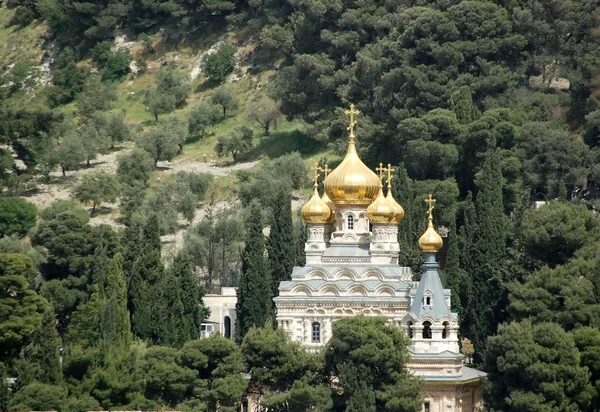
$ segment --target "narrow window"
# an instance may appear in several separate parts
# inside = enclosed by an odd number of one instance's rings
[[[413,339],[413,322],[411,321],[410,320],[407,324],[407,331],[409,338]]]
[[[230,339],[231,337],[231,319],[229,316],[225,316],[224,319],[224,337]]]
[[[354,230],[354,217],[351,215],[347,217],[347,229],[350,230]]]
[[[428,400],[427,402],[424,403],[424,412],[431,412],[430,408],[430,404]]]
[[[431,297],[427,296],[429,297],[426,297],[426,305],[429,306],[431,305]]]
[[[423,339],[432,339],[431,323],[432,322],[427,321],[423,322]]]
[[[321,342],[321,338],[320,325],[318,322],[314,322],[312,325],[312,343],[319,343]]]
[[[449,338],[450,330],[450,326],[448,322],[446,321],[447,322],[443,322],[443,326],[442,337],[443,339],[447,339]]]

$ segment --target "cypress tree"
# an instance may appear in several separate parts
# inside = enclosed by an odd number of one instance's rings
[[[62,381],[62,374],[60,362],[60,354],[59,349],[61,345],[61,341],[56,328],[56,319],[53,307],[48,305],[43,314],[41,327],[34,332],[31,343],[25,348],[23,354],[26,362],[34,367],[33,374],[33,378],[38,381],[47,384],[56,384]]]
[[[303,266],[306,264],[305,245],[307,237],[306,227],[302,219],[298,219],[294,222],[295,242],[295,266]]]
[[[157,329],[160,323],[160,306],[158,286],[163,276],[164,268],[161,258],[160,221],[155,213],[147,219],[141,230],[140,246],[138,255],[134,257],[129,278],[129,286],[132,299],[132,329],[136,336],[154,341],[158,338]]]
[[[122,266],[122,256],[118,254],[113,258],[108,260],[103,283],[100,288],[104,305],[101,317],[102,342],[112,346],[127,345],[132,341],[129,313],[127,306],[127,291],[124,273]]]
[[[476,359],[480,360],[484,354],[485,344],[488,336],[495,334],[499,322],[505,309],[502,302],[506,302],[506,288],[504,284],[506,258],[507,224],[503,206],[502,189],[503,182],[500,165],[500,153],[495,146],[495,139],[491,139],[482,168],[476,179],[476,184],[479,190],[475,201],[475,217],[472,209],[466,210],[465,221],[465,229],[464,268],[472,279],[472,291],[469,308],[468,333],[476,349]]]
[[[271,287],[267,262],[265,258],[265,245],[260,204],[254,202],[249,209],[249,215],[246,225],[245,245],[242,260],[242,273],[237,291],[237,297],[236,312],[237,316],[236,333],[236,338],[239,343],[252,326],[263,327],[267,321],[271,312]]]
[[[464,319],[464,308],[468,307],[468,299],[471,293],[471,280],[468,274],[461,268],[460,261],[459,235],[456,231],[456,223],[450,227],[449,233],[448,252],[447,250],[446,261],[444,270],[446,277],[446,285],[452,292],[451,304],[452,310],[458,314],[459,323],[462,327]]]
[[[295,261],[296,256],[294,232],[291,207],[291,194],[288,187],[281,184],[275,193],[275,197],[272,206],[272,217],[267,247],[268,253],[268,261],[271,283],[271,292],[272,296],[278,296],[278,288],[281,281],[287,280],[291,279],[291,274]]]
[[[399,256],[399,261],[400,265],[412,267],[416,274],[421,268],[423,261],[422,254],[418,246],[418,239],[424,230],[418,230],[424,225],[425,220],[422,206],[423,200],[418,198],[418,205],[415,205],[416,201],[413,189],[412,181],[409,177],[406,168],[401,164],[395,167],[396,171],[396,175],[392,181],[393,193],[397,201],[403,208],[405,212],[404,218],[400,223],[398,229],[398,241],[400,249]]]
[[[189,340],[194,340],[200,338],[200,330],[201,324],[209,315],[209,310],[204,305],[202,299],[204,295],[204,288],[200,285],[198,277],[194,274],[192,264],[188,257],[180,253],[175,259],[171,269],[176,275],[179,281],[183,311],[185,317],[184,321],[186,332]]]
[[[166,270],[158,288],[159,291],[160,315],[156,329],[156,336],[155,340],[157,344],[176,347],[182,346],[184,342],[190,339],[189,332],[185,328],[183,303],[181,302],[180,283],[173,270]]]

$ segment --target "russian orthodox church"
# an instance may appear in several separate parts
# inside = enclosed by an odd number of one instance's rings
[[[458,325],[457,314],[451,311],[451,291],[442,287],[435,255],[443,245],[443,240],[433,227],[434,200],[431,195],[424,201],[429,204],[427,229],[419,240],[419,245],[425,256],[421,281],[413,281],[412,269],[399,262],[398,226],[403,219],[404,211],[394,198],[391,187],[393,168],[380,164],[375,173],[362,162],[356,150],[354,129],[356,124],[354,117],[358,112],[352,104],[350,109],[349,144],[345,158],[333,171],[315,166],[314,189],[313,195],[303,207],[301,213],[307,227],[307,240],[305,245],[306,263],[304,267],[294,267],[290,281],[280,282],[279,296],[275,298],[278,326],[309,350],[322,350],[331,337],[333,321],[342,317],[360,315],[386,317],[392,323],[403,330],[410,339],[408,369],[425,381],[423,412],[477,411],[482,405],[481,378],[486,374],[463,365],[464,355],[460,353],[457,333]],[[317,189],[319,172],[324,172],[324,195],[320,197]],[[386,178],[387,194],[383,190],[383,178]]]

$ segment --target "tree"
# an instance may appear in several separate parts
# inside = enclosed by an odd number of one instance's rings
[[[228,74],[232,72],[235,67],[235,58],[236,48],[227,43],[223,43],[215,53],[205,55],[203,59],[203,69],[209,79],[220,83],[224,81]]]
[[[79,201],[86,203],[92,201],[92,208],[91,213],[93,214],[97,205],[106,202],[114,203],[119,195],[120,189],[119,183],[115,175],[100,170],[99,172],[86,174],[83,179],[75,189],[74,195]]]
[[[223,112],[223,119],[227,118],[227,112],[230,112],[238,107],[238,103],[232,91],[231,87],[223,85],[216,88],[211,98],[212,103],[216,105],[221,105]]]
[[[263,128],[265,137],[270,135],[270,126],[275,125],[276,127],[278,119],[282,116],[280,109],[281,107],[281,102],[276,102],[266,96],[260,97],[260,99],[249,104],[248,109],[248,118],[251,120],[256,122]]]
[[[291,208],[291,195],[288,187],[284,185],[280,185],[275,191],[275,201],[272,205],[272,218],[270,228],[270,232],[267,244],[268,258],[268,262],[271,284],[271,296],[278,296],[278,290],[280,282],[291,279],[291,274],[295,261],[295,243],[293,226]]]
[[[119,49],[110,53],[107,60],[101,77],[102,81],[119,81],[130,72],[130,65],[132,58],[130,51],[126,49]]]
[[[117,254],[107,262],[103,270],[101,281],[99,283],[103,301],[103,306],[101,316],[101,339],[105,344],[115,346],[127,346],[132,340],[130,319],[130,315],[127,306],[127,288],[125,276],[122,265],[122,256]]]
[[[572,336],[561,329],[559,325],[548,323],[533,324],[527,320],[519,323],[514,322],[500,326],[497,336],[490,337],[485,357],[485,369],[488,373],[489,386],[485,388],[484,396],[487,405],[497,410],[512,411],[568,410],[587,410],[586,397],[580,396],[586,389],[590,375],[588,369],[580,365],[580,356]]]
[[[99,153],[102,153],[110,147],[111,143],[109,137],[104,130],[97,129],[92,122],[81,126],[74,132],[86,156],[86,165],[90,167],[90,161],[96,158]]]
[[[24,274],[31,268],[32,262],[27,256],[19,254],[9,254],[1,253],[0,258],[0,312],[4,314],[0,322],[0,358],[6,359],[17,353],[29,340],[33,332],[41,326],[44,311],[47,305],[47,301],[30,288],[27,280]]]
[[[15,197],[0,197],[0,237],[14,235],[12,234],[24,235],[36,224],[37,216],[37,209],[35,205],[23,199]]]
[[[84,121],[91,120],[95,112],[101,111],[105,111],[110,109],[111,102],[117,100],[115,89],[112,84],[102,83],[98,79],[94,79],[89,81],[84,89],[77,99],[76,106],[77,115]]]
[[[157,346],[152,346],[146,352],[144,356],[141,368],[145,376],[145,394],[151,399],[159,400],[169,405],[175,406],[191,395],[195,380],[197,375],[196,371],[181,366],[176,363],[179,355],[176,349],[167,347]]]
[[[62,171],[62,175],[65,176],[67,171],[77,169],[81,163],[86,159],[86,153],[84,147],[82,146],[80,138],[74,134],[70,133],[65,136],[58,144],[56,147],[56,151],[54,155],[57,163],[59,164]]]
[[[107,137],[111,143],[111,148],[114,148],[114,144],[130,140],[131,136],[131,131],[125,120],[125,112],[117,110],[105,112],[98,112],[94,113],[92,121],[93,126]]]
[[[159,118],[159,115],[166,114],[170,113],[174,111],[176,107],[176,100],[174,95],[165,92],[153,91],[147,94],[145,98],[144,102],[147,106],[147,110],[155,117],[155,121],[158,122]]]
[[[236,330],[236,339],[240,342],[252,326],[260,327],[265,325],[271,313],[271,286],[267,263],[264,255],[265,251],[265,245],[262,220],[262,208],[255,202],[250,208],[246,226],[245,246],[242,258],[242,273],[237,291],[236,313],[237,317]]]
[[[158,286],[163,276],[164,268],[161,258],[160,222],[157,214],[152,214],[145,222],[132,224],[124,233],[123,246],[125,251],[124,258],[124,268],[127,281],[129,301],[132,323],[132,328],[135,334],[142,339],[157,340],[157,331],[160,315],[159,311],[160,306]]]
[[[23,349],[22,356],[27,363],[34,368],[33,374],[32,378],[39,382],[47,384],[59,384],[62,380],[62,373],[60,361],[60,353],[59,349],[62,343],[59,335],[56,329],[56,317],[52,305],[47,305],[43,314],[41,325],[33,334],[30,344]]]
[[[208,316],[208,309],[203,306],[202,301],[203,292],[198,283],[194,278],[191,263],[184,255],[180,254],[175,259],[172,266],[166,270],[165,275],[161,281],[160,288],[161,292],[160,299],[162,307],[160,320],[161,324],[158,339],[159,343],[170,346],[181,347],[185,342],[199,338],[201,322]]]
[[[332,406],[331,392],[321,374],[322,370],[322,365],[318,356],[306,352],[298,342],[292,342],[283,330],[268,326],[264,328],[251,328],[242,341],[241,350],[251,377],[249,384],[248,393],[259,394],[261,405],[272,407],[279,407],[285,410],[307,410],[317,408],[324,411],[326,405]],[[297,404],[297,408],[285,409],[285,403],[290,402]],[[297,399],[298,395],[303,392],[307,396],[302,399]]]
[[[150,128],[146,131],[138,138],[137,143],[138,147],[148,152],[154,161],[154,166],[157,166],[158,161],[170,161],[178,152],[181,135],[177,133],[180,130],[174,129],[167,124],[160,123],[156,126]]]
[[[526,211],[523,217],[521,236],[525,249],[530,256],[552,266],[565,263],[572,258],[576,251],[585,245],[600,239],[600,227],[595,216],[584,205],[554,201],[536,210],[532,209]]]
[[[215,151],[220,158],[230,153],[234,162],[238,161],[240,155],[246,154],[252,147],[252,141],[253,133],[251,129],[246,126],[242,126],[233,130],[233,131],[226,135],[219,136],[217,143],[215,146]]]
[[[483,354],[487,337],[494,334],[498,324],[503,320],[507,299],[507,289],[506,256],[507,224],[503,206],[502,185],[503,181],[500,166],[500,152],[495,147],[495,141],[491,141],[486,155],[482,170],[478,174],[476,183],[479,189],[475,203],[476,215],[476,223],[470,219],[467,238],[469,244],[465,250],[467,266],[463,266],[472,279],[473,294],[470,299],[469,310],[466,321],[468,328],[465,335],[471,339],[476,349],[476,353]]]
[[[144,187],[147,185],[152,173],[154,169],[154,161],[149,152],[140,148],[134,148],[132,151],[124,155],[119,158],[119,163],[116,174],[122,185],[129,186],[134,186],[138,185]]]
[[[189,75],[182,71],[178,70],[177,71],[173,65],[169,65],[166,67],[161,68],[157,74],[157,78],[156,91],[162,94],[168,94],[173,96],[175,100],[175,107],[179,108],[183,107],[190,92]]]
[[[205,132],[208,127],[216,123],[219,115],[219,110],[218,105],[207,102],[203,102],[191,108],[188,117],[188,132],[191,137],[198,139],[204,138]]]
[[[357,316],[340,319],[333,324],[332,337],[325,350],[326,371],[337,377],[344,392],[334,395],[347,410],[358,411],[378,410],[385,411],[419,411],[422,405],[420,392],[422,384],[419,380],[411,376],[406,367],[408,359],[408,339],[401,330],[388,324],[385,318]]]
[[[31,383],[18,391],[12,398],[9,404],[9,410],[37,410],[41,411],[60,410],[67,396],[67,391],[65,387],[51,385],[40,383]]]

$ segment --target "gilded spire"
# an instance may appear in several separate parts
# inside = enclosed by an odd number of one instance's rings
[[[393,196],[391,183],[393,175],[391,174],[396,171],[391,166],[388,162],[387,168],[383,170],[387,173],[387,194],[386,199],[394,211],[394,218],[391,220],[395,223],[400,223],[404,216],[404,210],[401,205],[397,203]]]
[[[313,185],[313,195],[306,204],[302,207],[301,214],[306,223],[327,223],[332,213],[330,207],[320,197],[318,193],[318,182],[320,169],[317,162],[310,170],[314,170]]]
[[[433,226],[433,211],[435,207],[434,204],[437,201],[432,197],[432,193],[426,198],[424,202],[428,204],[428,226],[426,230],[419,240],[419,244],[422,251],[432,253],[439,251],[443,245],[443,241],[439,234],[435,230]]]
[[[322,199],[329,207],[331,211],[331,214],[328,220],[328,223],[333,223],[335,220],[335,207],[333,203],[328,196],[325,190],[324,190],[323,194]],[[323,168],[319,168],[319,171],[324,173],[324,175],[323,182],[327,177],[328,175],[332,170],[328,168],[328,164],[326,163]]]
[[[386,169],[384,168],[382,162],[376,169],[379,173],[379,190],[377,198],[369,205],[367,209],[367,213],[369,220],[373,223],[391,223],[394,217],[394,210],[386,199],[383,194],[383,174]]]

